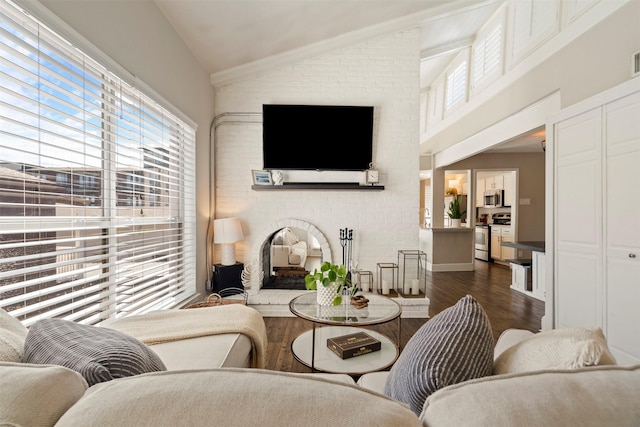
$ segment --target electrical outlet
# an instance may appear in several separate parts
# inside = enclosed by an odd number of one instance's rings
[[[529,205],[531,204],[531,200],[528,198],[523,198],[519,199],[519,204],[522,205]]]

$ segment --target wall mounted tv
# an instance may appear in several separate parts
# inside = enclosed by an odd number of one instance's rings
[[[373,115],[374,106],[287,105],[277,104],[264,104],[263,109],[263,169],[304,170],[367,170],[372,159]]]

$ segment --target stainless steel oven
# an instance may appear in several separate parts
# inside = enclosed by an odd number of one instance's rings
[[[475,230],[475,258],[485,261],[490,261],[490,225],[476,225]]]

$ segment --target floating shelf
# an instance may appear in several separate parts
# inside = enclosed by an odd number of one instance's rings
[[[276,191],[299,190],[360,190],[379,191],[384,190],[384,185],[361,185],[358,183],[346,182],[342,183],[338,182],[329,183],[317,182],[305,182],[303,183],[283,183],[283,185],[252,185],[251,189],[255,191],[270,191],[274,190]]]

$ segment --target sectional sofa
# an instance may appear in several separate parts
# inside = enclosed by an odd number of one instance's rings
[[[255,367],[219,367],[198,368],[186,339],[175,342],[183,345],[178,370],[165,369],[89,384],[86,377],[77,370],[50,364],[23,363],[22,359],[29,348],[26,329],[4,312],[0,317],[0,357],[15,360],[0,362],[0,425],[25,426],[176,426],[181,425],[260,426],[325,426],[330,425],[353,426],[567,426],[640,426],[640,366],[617,366],[600,330],[559,330],[535,334],[520,330],[509,330],[487,348],[482,316],[474,302],[468,299],[430,319],[412,338],[391,370],[363,375],[357,382],[347,375],[310,373],[300,374],[271,371]],[[219,341],[216,345],[230,349],[229,342]],[[487,351],[489,355],[489,373],[483,373],[486,369]],[[23,352],[17,362],[12,352]],[[254,360],[251,356],[236,360]],[[227,366],[227,360],[215,362]],[[153,344],[141,350],[154,349]]]

